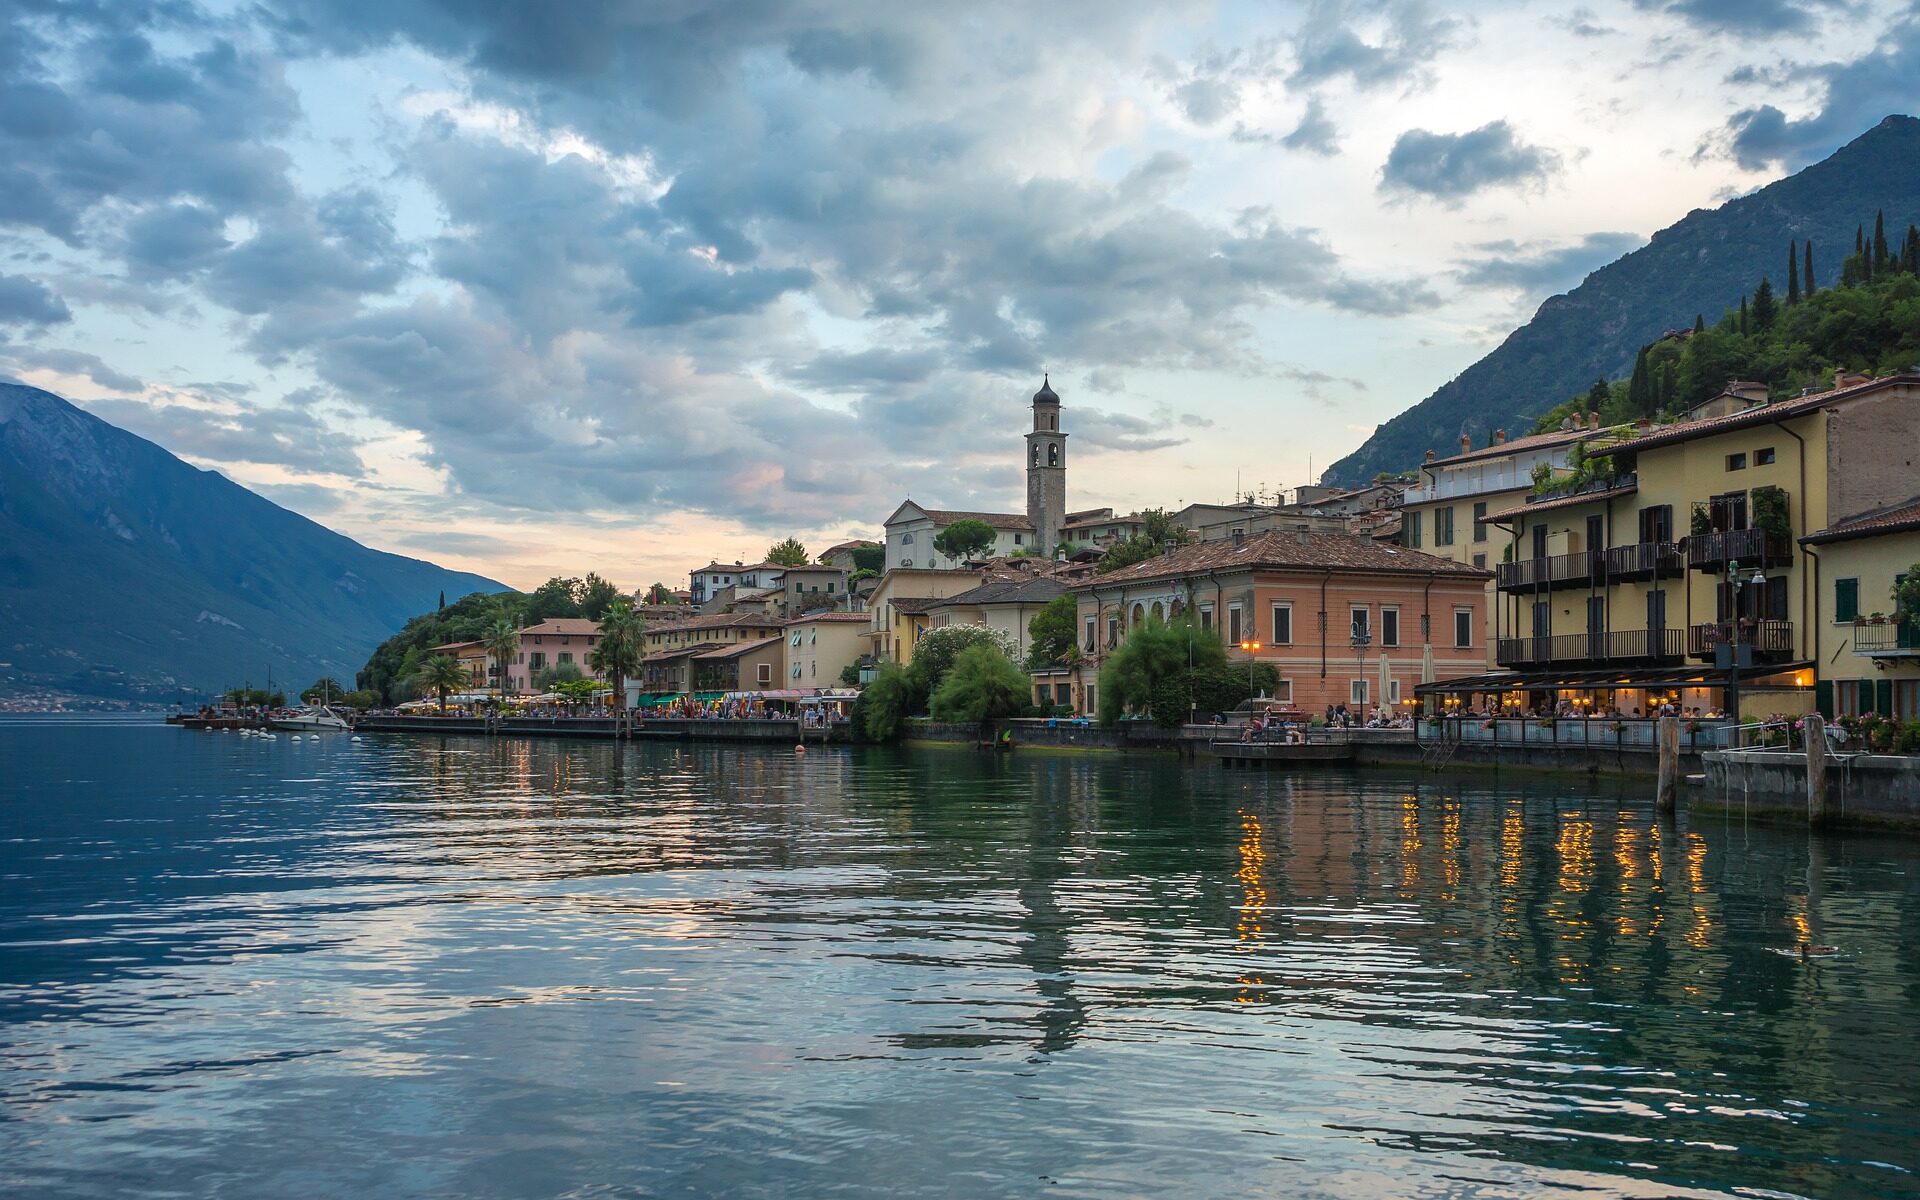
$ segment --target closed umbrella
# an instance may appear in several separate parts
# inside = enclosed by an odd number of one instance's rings
[[[1391,686],[1392,674],[1390,660],[1386,654],[1382,653],[1379,663],[1379,679],[1378,706],[1383,707],[1391,704],[1392,690]]]
[[[1432,647],[1430,643],[1423,646],[1422,663],[1420,679],[1421,684],[1429,684],[1435,681],[1435,671]],[[1424,708],[1430,714],[1433,710],[1436,702],[1433,695],[1429,693],[1425,696]]]

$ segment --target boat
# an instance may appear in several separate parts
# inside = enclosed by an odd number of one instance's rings
[[[348,722],[323,707],[314,707],[270,718],[270,725],[276,729],[299,732],[346,732],[351,728]]]

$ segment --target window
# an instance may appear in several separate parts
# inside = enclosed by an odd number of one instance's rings
[[[1753,461],[1756,466],[1775,464],[1776,459],[1775,448],[1766,446],[1755,451],[1753,455]]]
[[[1418,511],[1404,513],[1403,519],[1404,523],[1402,533],[1403,543],[1410,548],[1420,548],[1422,544],[1422,519],[1424,514]]]
[[[528,665],[534,671],[538,671],[544,668],[546,661],[545,656],[543,652],[533,652],[529,657]]]
[[[1387,704],[1395,705],[1399,704],[1401,697],[1401,682],[1397,679],[1389,679],[1388,686]]]
[[[902,535],[901,545],[910,545],[914,544],[914,536],[912,532],[908,532]]]
[[[1018,546],[1023,544],[1023,533],[1016,532],[1013,536],[1014,545]]]
[[[1835,579],[1835,596],[1833,620],[1837,622],[1851,622],[1859,617],[1859,581],[1856,577]]]
[[[1448,546],[1453,544],[1454,536],[1454,508],[1450,507],[1434,510],[1434,542],[1436,546]]]
[[[1485,570],[1487,566],[1487,555],[1484,553],[1476,553],[1472,555],[1472,565],[1477,569]]]
[[[1275,683],[1273,699],[1284,704],[1291,704],[1293,699],[1292,692],[1292,681],[1283,679]]]
[[[1210,631],[1214,629],[1214,609],[1212,604],[1202,604],[1199,609],[1200,615],[1200,626],[1203,631]]]
[[[1107,623],[1107,647],[1111,649],[1117,646],[1119,638],[1119,616],[1116,612],[1108,616]]]
[[[1371,641],[1371,628],[1370,611],[1367,607],[1354,606],[1350,608],[1350,640],[1353,645],[1368,645]]]
[[[1236,644],[1243,640],[1242,610],[1240,604],[1236,602],[1228,605],[1227,641]]]
[[[1277,603],[1272,606],[1272,619],[1271,640],[1274,645],[1287,645],[1292,643],[1291,612],[1291,604]]]
[[[772,666],[768,663],[762,663],[757,665],[757,681],[762,684],[766,684],[772,682]]]
[[[1726,456],[1726,469],[1731,472],[1745,469],[1747,465],[1747,455],[1743,453],[1733,453]]]
[[[1383,607],[1381,614],[1380,631],[1381,635],[1380,642],[1381,647],[1397,647],[1400,643],[1399,612],[1397,608]]]
[[[796,581],[794,585],[794,590],[796,594],[800,593],[802,590],[802,584],[800,581]]]
[[[1085,618],[1085,634],[1084,651],[1091,654],[1096,649],[1096,618],[1090,615]]]
[[[1477,543],[1482,543],[1488,540],[1486,528],[1487,502],[1475,502],[1473,509],[1474,524],[1473,541]]]
[[[797,662],[792,665],[790,672],[790,677],[796,679],[800,678],[802,673],[801,664]]]
[[[802,636],[800,632],[796,631],[791,636],[790,645],[796,647],[801,645]]]
[[[1358,678],[1350,681],[1350,705],[1357,706],[1362,706],[1368,703],[1369,691],[1369,681],[1364,678]]]

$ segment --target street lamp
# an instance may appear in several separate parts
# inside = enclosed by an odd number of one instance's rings
[[[1739,627],[1740,617],[1739,589],[1741,568],[1738,560],[1729,560],[1727,574],[1729,590],[1728,599],[1730,614],[1729,629],[1733,636],[1727,640],[1727,677],[1726,696],[1730,728],[1737,728],[1741,721],[1738,701],[1739,687],[1740,651]],[[1767,579],[1761,567],[1756,567],[1750,582],[1753,586],[1764,587]]]
[[[1248,640],[1239,643],[1241,649],[1249,655],[1249,690],[1251,699],[1256,689],[1254,679],[1255,660],[1254,656],[1262,647],[1261,642]]]

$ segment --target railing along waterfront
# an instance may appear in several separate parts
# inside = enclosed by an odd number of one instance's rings
[[[1424,718],[1417,724],[1420,742],[1449,741],[1478,744],[1524,746],[1557,746],[1573,749],[1622,748],[1657,753],[1657,718],[1567,717],[1548,718],[1459,716],[1445,715],[1438,718]],[[1726,743],[1730,722],[1723,718],[1682,718],[1680,728],[1681,748],[1689,753],[1718,748]]]
[[[1794,648],[1793,626],[1790,621],[1741,619],[1737,621],[1706,622],[1694,625],[1689,628],[1688,653],[1695,657],[1712,658],[1720,644],[1744,645],[1751,647],[1755,655],[1776,658],[1792,655]]]
[[[1685,541],[1687,560],[1690,567],[1701,569],[1717,569],[1732,561],[1754,566],[1781,565],[1791,560],[1791,538],[1785,535],[1768,532],[1758,527],[1690,535]]]
[[[1501,638],[1496,641],[1496,661],[1503,666],[1593,662],[1677,663],[1685,657],[1685,630],[1676,627],[1515,638]]]

